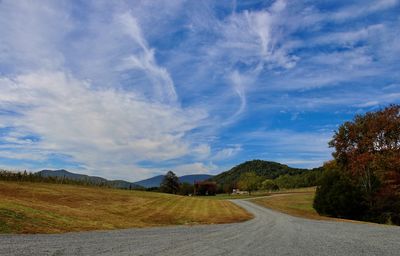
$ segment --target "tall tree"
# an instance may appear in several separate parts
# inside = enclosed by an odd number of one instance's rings
[[[239,189],[247,191],[251,194],[251,192],[258,189],[263,179],[254,172],[246,172],[248,173],[244,173],[241,175],[237,185],[238,185]]]
[[[332,141],[330,141],[330,146],[335,148],[334,157],[339,167],[350,174],[355,178],[359,178],[363,188],[368,195],[372,194],[376,183],[376,179],[383,183],[385,188],[400,194],[400,105],[392,105],[384,109],[376,112],[371,112],[364,115],[357,115],[352,122],[347,122],[342,125],[335,134]]]
[[[163,180],[160,186],[160,191],[163,192],[167,193],[176,194],[179,192],[180,186],[179,178],[176,176],[174,172],[170,171],[168,171]]]
[[[325,166],[325,168],[335,167],[329,172],[325,172],[321,185],[317,190],[314,206],[319,212],[339,217],[337,210],[333,211],[329,206],[330,202],[335,202],[339,199],[343,199],[334,208],[342,207],[346,213],[347,209],[362,201],[366,211],[359,212],[355,211],[351,214],[353,218],[368,220],[384,223],[394,223],[400,226],[400,105],[391,105],[385,109],[356,116],[353,121],[342,124],[330,142],[330,146],[335,148],[334,156],[335,161]],[[344,196],[348,191],[354,192]]]

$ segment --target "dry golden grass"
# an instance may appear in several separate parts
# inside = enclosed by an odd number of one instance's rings
[[[315,194],[315,188],[306,188],[308,189],[292,190],[273,193],[269,196],[252,200],[254,202],[265,207],[273,209],[282,212],[295,216],[313,219],[320,219],[318,220],[327,219],[332,219],[332,218],[321,216],[315,211],[312,205]]]
[[[74,231],[101,230],[183,224],[197,224],[226,223],[244,221],[250,219],[252,215],[236,205],[228,201],[212,200],[204,198],[188,197],[149,192],[134,191],[66,185],[22,182],[8,182],[0,181],[0,233],[58,233]]]

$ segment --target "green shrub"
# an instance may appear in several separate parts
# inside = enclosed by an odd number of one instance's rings
[[[364,195],[359,187],[353,184],[349,177],[348,177],[336,170],[329,170],[324,172],[323,176],[321,177],[320,184],[317,188],[313,206],[319,214],[328,216],[353,219],[356,219],[363,215],[367,209]]]
[[[389,193],[385,193],[383,190],[375,196],[373,204],[370,209],[365,216],[365,220],[379,223],[390,224],[400,225],[400,196],[392,193],[389,190]]]
[[[193,184],[192,184],[185,182],[183,183],[182,183],[179,190],[179,194],[182,195],[193,195],[194,191],[194,187]]]
[[[270,191],[274,191],[279,190],[279,186],[272,180],[271,179],[267,179],[265,180],[261,183],[261,187],[262,189]]]

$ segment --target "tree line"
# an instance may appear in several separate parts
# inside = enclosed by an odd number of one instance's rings
[[[60,184],[80,185],[112,188],[113,186],[107,182],[95,181],[88,179],[72,179],[64,176],[62,177],[57,177],[43,176],[39,173],[35,173],[24,171],[20,171],[14,172],[6,170],[0,170],[0,180],[5,181],[29,182],[47,183]]]
[[[276,178],[269,178],[265,179],[265,176],[260,176],[254,171],[250,171],[243,173],[239,176],[238,181],[229,183],[219,184],[218,189],[218,193],[231,193],[234,188],[246,191],[250,193],[254,191],[276,191],[282,189],[290,189],[307,187],[311,187],[319,185],[320,176],[321,178],[323,172],[323,168],[315,168],[310,170],[297,173],[286,174],[278,176],[273,176]]]
[[[169,170],[164,177],[162,181],[158,190],[160,192],[173,194],[186,195],[208,195],[213,196],[211,195],[216,195],[217,191],[217,186],[215,182],[209,181],[196,182],[192,184],[185,182],[181,183],[175,173]]]

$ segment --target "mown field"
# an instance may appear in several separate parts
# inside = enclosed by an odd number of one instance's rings
[[[187,225],[196,224],[227,223],[244,221],[252,218],[251,214],[229,201],[217,200],[211,200],[206,198],[178,196],[151,192],[134,191],[67,185],[21,182],[8,182],[0,181],[0,233],[59,233],[75,231],[102,230],[183,224]]]

